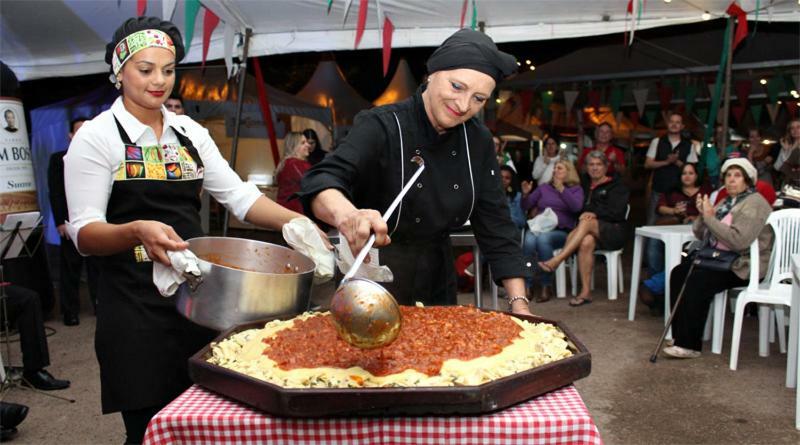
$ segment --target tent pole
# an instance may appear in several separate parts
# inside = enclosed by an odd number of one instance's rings
[[[239,79],[236,114],[235,119],[234,133],[231,148],[231,152],[230,167],[235,170],[238,145],[240,134],[240,130],[241,118],[243,107],[244,90],[246,79],[246,72],[250,39],[252,35],[252,29],[248,27],[245,31],[243,53],[243,58],[239,72]],[[223,229],[222,236],[226,237],[228,232],[229,224],[229,213],[226,207],[223,216]]]
[[[732,71],[733,43],[734,36],[733,27],[733,22],[734,18],[731,15],[728,19],[728,26],[731,31],[729,36],[727,60],[725,70],[725,81],[722,113],[723,121],[722,119],[723,132],[721,145],[721,149],[724,151],[728,144],[730,104],[731,77]]]

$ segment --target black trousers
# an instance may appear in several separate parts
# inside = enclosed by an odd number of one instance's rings
[[[40,301],[38,293],[27,288],[15,285],[7,285],[2,289],[6,298],[6,307],[8,311],[9,326],[16,324],[19,334],[24,370],[29,371],[36,371],[49,365],[49,354]],[[4,328],[5,320],[1,320]]]
[[[96,306],[97,298],[97,273],[94,261],[97,259],[93,257],[82,257],[72,242],[62,237],[60,249],[60,269],[59,284],[61,313],[66,316],[78,315],[80,308],[80,299],[79,294],[81,270],[84,262],[86,265],[90,296],[93,306]]]
[[[744,285],[748,282],[740,278],[731,271],[719,272],[695,267],[691,274],[688,278],[681,303],[677,310],[673,319],[672,330],[675,345],[685,348],[700,351],[702,347],[702,338],[711,302],[717,292]],[[672,270],[670,278],[670,286],[671,300],[673,308],[685,280],[692,260],[685,258],[682,262]]]
[[[123,411],[121,412],[126,431],[126,437],[125,444],[138,444],[142,443],[147,426],[154,415],[160,411],[161,407],[149,407],[144,409]]]

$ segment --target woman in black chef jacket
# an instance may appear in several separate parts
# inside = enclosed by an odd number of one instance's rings
[[[456,304],[456,281],[449,232],[470,222],[481,250],[488,260],[494,279],[506,287],[511,309],[518,313],[529,313],[524,278],[530,275],[530,264],[522,258],[519,232],[511,221],[490,132],[475,116],[489,99],[498,81],[516,71],[517,65],[514,57],[498,50],[493,41],[482,33],[463,28],[448,38],[427,60],[428,80],[414,96],[402,102],[361,112],[347,137],[332,154],[310,169],[303,180],[300,194],[306,214],[338,229],[356,254],[373,231],[376,235],[376,246],[381,247],[379,260],[394,272],[394,281],[385,285],[401,304],[412,304],[416,301],[432,304]],[[381,215],[417,169],[411,158],[417,155],[424,159],[426,169],[387,223],[382,222]]]
[[[112,65],[112,81],[122,93],[110,109],[84,124],[73,139],[65,159],[65,185],[69,210],[68,233],[81,253],[105,257],[97,263],[101,266],[95,347],[100,368],[103,413],[122,411],[128,443],[141,443],[147,423],[154,414],[188,387],[187,359],[211,340],[216,333],[189,322],[175,311],[173,298],[162,298],[153,283],[153,260],[170,265],[166,252],[187,249],[186,239],[202,235],[199,213],[201,189],[205,189],[240,219],[275,230],[299,215],[280,206],[260,194],[254,185],[243,183],[221,155],[206,129],[188,117],[175,115],[162,106],[174,88],[176,63],[184,56],[181,34],[172,23],[149,17],[131,18],[116,30],[106,52],[106,61]]]

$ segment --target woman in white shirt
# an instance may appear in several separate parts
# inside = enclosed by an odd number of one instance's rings
[[[545,140],[544,149],[543,153],[535,160],[532,172],[533,179],[536,180],[538,185],[548,183],[552,178],[554,166],[559,159],[558,153],[559,149],[559,142],[552,136],[548,136]]]
[[[177,251],[189,247],[184,239],[202,236],[199,213],[201,189],[205,189],[238,218],[260,226],[277,230],[298,215],[263,196],[254,185],[244,183],[225,161],[207,130],[187,116],[174,115],[163,106],[175,85],[175,65],[185,55],[180,31],[171,23],[150,16],[128,19],[115,33],[106,50],[106,61],[112,65],[112,81],[122,93],[111,108],[85,124],[75,136],[65,157],[65,186],[69,209],[68,233],[82,254],[101,256],[95,346],[101,373],[102,404],[104,413],[121,411],[129,444],[141,442],[147,423],[152,416],[191,384],[187,371],[187,359],[211,340],[216,333],[189,322],[175,310],[173,298],[161,297],[152,280],[153,260],[169,266],[167,251]]]

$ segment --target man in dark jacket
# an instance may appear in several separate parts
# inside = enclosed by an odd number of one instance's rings
[[[578,252],[578,267],[580,274],[582,288],[580,294],[569,302],[572,307],[591,303],[591,274],[594,263],[594,253],[595,249],[614,250],[622,248],[625,242],[626,224],[628,214],[629,190],[618,175],[611,177],[607,175],[609,161],[603,152],[593,151],[586,156],[586,169],[589,179],[584,185],[584,207],[576,227],[568,236],[564,246],[559,254],[547,261],[539,262],[539,266],[547,272],[553,272],[561,262],[570,257],[573,253]]]
[[[68,151],[64,150],[51,154],[48,171],[49,198],[56,226],[61,239],[60,254],[60,273],[59,284],[61,310],[65,326],[79,325],[79,312],[80,308],[79,291],[81,271],[84,260],[68,237],[65,223],[69,217],[64,185],[64,168],[63,157]],[[96,304],[95,271],[91,257],[86,257],[86,263],[90,294],[93,305]],[[76,118],[70,122],[70,140],[88,118]]]

